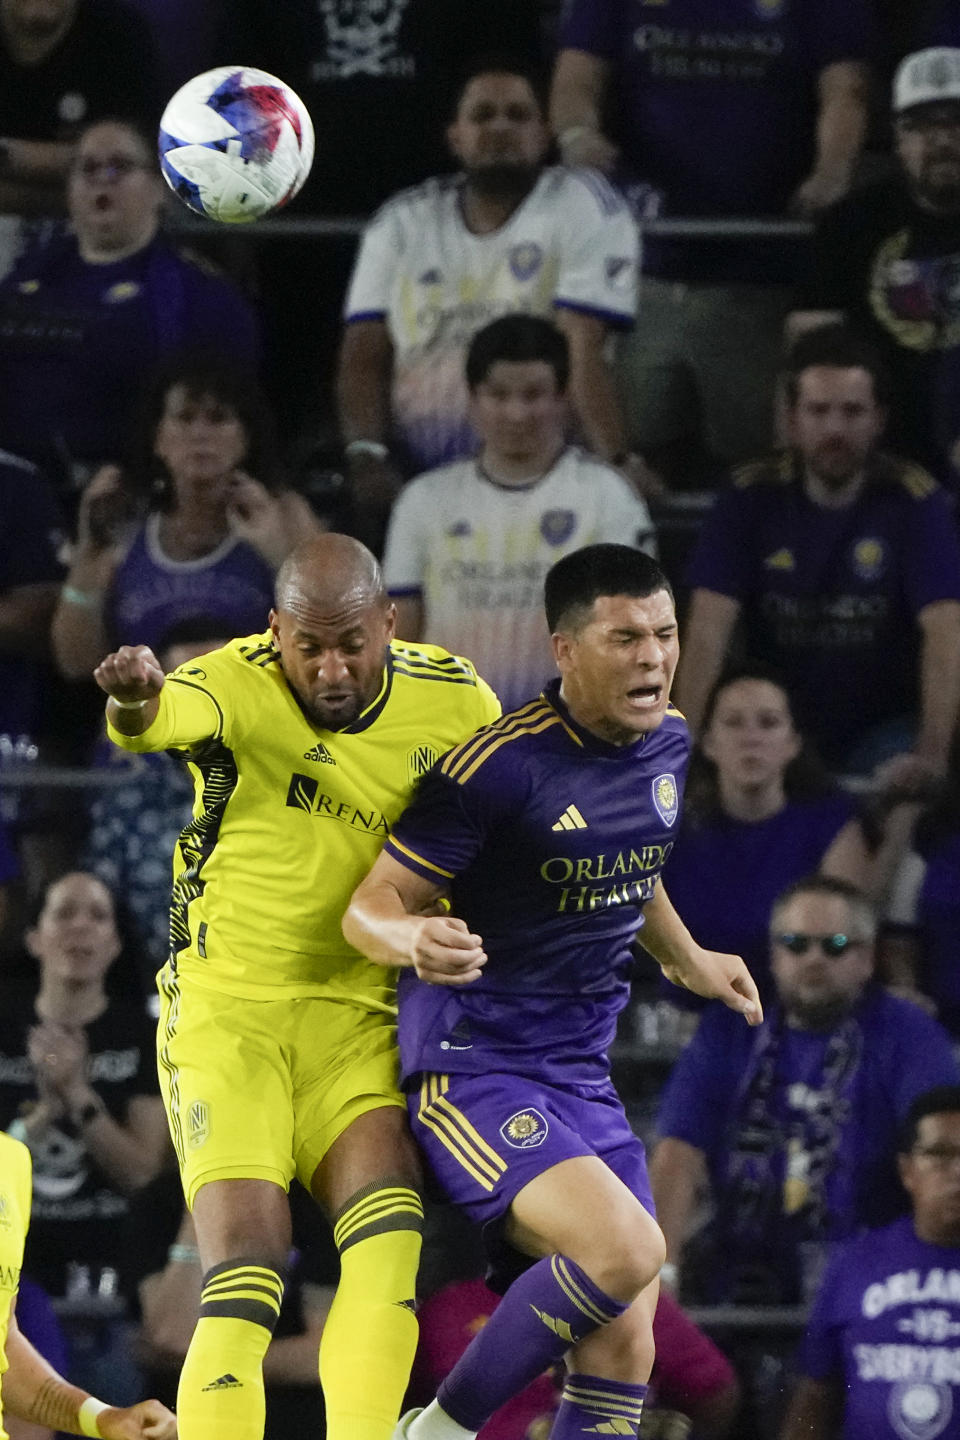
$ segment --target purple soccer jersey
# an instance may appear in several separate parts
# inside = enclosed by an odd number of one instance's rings
[[[428,776],[386,843],[387,853],[422,877],[450,882],[453,912],[482,937],[489,960],[479,980],[463,988],[424,985],[408,969],[401,974],[399,1035],[403,1078],[427,1071],[483,1074],[499,1070],[562,1086],[601,1084],[609,1074],[608,1048],[628,993],[632,942],[673,844],[691,742],[680,712],[669,710],[660,728],[624,748],[611,746],[577,724],[563,705],[556,680],[534,701],[485,728],[477,737],[447,754]]]
[[[782,214],[795,188],[811,170],[814,161],[818,76],[834,62],[867,59],[871,47],[872,19],[865,0],[803,0],[678,0],[642,7],[633,0],[571,0],[561,28],[560,46],[593,54],[613,67],[611,87],[613,136],[622,147],[627,181],[641,179],[651,186],[665,214],[735,216]],[[689,267],[702,262],[689,243],[651,237],[644,254],[644,271],[667,278],[694,279]],[[755,241],[746,256],[743,280],[757,279],[758,252]]]
[[[845,1392],[843,1440],[944,1440],[960,1432],[960,1249],[940,1247],[918,1239],[909,1217],[848,1244],[829,1267],[813,1309],[801,1354],[801,1370],[816,1380],[840,1380]]]
[[[273,572],[254,548],[229,536],[212,554],[182,563],[165,557],[158,543],[158,515],[152,515],[137,536],[115,575],[108,599],[108,627],[114,644],[142,644],[156,650],[172,627],[186,619],[201,617],[212,621],[212,633],[238,637],[264,629],[273,598]]]
[[[789,683],[800,729],[814,739],[827,762],[843,766],[849,751],[869,728],[913,714],[917,707],[918,639],[916,616],[927,604],[960,598],[960,545],[946,496],[924,471],[886,456],[877,457],[869,482],[855,502],[837,510],[816,505],[804,494],[796,456],[789,452],[740,468],[707,519],[689,569],[688,583],[739,600],[742,606],[749,656],[778,670]]]

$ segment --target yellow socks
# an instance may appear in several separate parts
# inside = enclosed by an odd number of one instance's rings
[[[181,1372],[177,1404],[179,1440],[262,1440],[265,1411],[262,1364],[280,1309],[284,1279],[275,1269],[252,1262],[233,1260],[212,1268],[205,1276],[201,1299],[200,1316]]]
[[[320,1372],[327,1416],[327,1440],[392,1440],[417,1345],[418,1329],[414,1308],[415,1283],[420,1254],[423,1208],[419,1196],[405,1184],[379,1181],[354,1194],[335,1219],[334,1234],[341,1258],[341,1279],[324,1329],[320,1349]]]

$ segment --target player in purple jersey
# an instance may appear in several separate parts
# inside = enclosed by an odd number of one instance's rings
[[[636,1434],[653,1357],[652,1319],[665,1243],[655,1222],[643,1148],[633,1135],[609,1079],[608,1047],[628,992],[633,938],[643,923],[644,945],[676,982],[726,1003],[756,1025],[763,1017],[756,989],[740,957],[703,950],[692,940],[658,882],[673,842],[689,748],[685,722],[668,700],[679,649],[673,598],[666,576],[648,556],[625,545],[585,546],[558,562],[546,577],[546,611],[560,676],[538,697],[452,751],[428,774],[344,916],[344,933],[369,958],[400,969],[400,1059],[414,1131],[441,1185],[487,1232],[500,1282],[516,1275],[495,1315],[471,1344],[425,1411],[404,1417],[397,1434],[412,1440],[469,1440],[504,1401],[565,1355],[569,1373],[551,1436],[569,1440],[589,1426],[603,1433]],[[436,910],[448,894],[453,913]]]
[[[850,1243],[829,1268],[811,1315],[800,1362],[801,1375],[780,1440],[888,1440],[946,1440],[957,1435],[960,1408],[960,1232],[960,1086],[940,1086],[919,1096],[908,1113],[897,1158],[902,1182],[910,1197],[912,1214]]]

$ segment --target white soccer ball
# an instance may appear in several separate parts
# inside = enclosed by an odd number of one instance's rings
[[[163,114],[159,134],[160,166],[166,182],[187,206],[202,216],[229,224],[252,221],[282,207],[299,192],[309,173],[314,153],[314,132],[309,113],[296,93],[281,80],[260,69],[225,65],[190,79],[172,96]]]

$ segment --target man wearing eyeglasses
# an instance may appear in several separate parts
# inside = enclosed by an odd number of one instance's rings
[[[681,1262],[704,1188],[710,1189],[714,1210],[702,1236],[703,1274],[686,1286],[708,1302],[794,1304],[810,1299],[830,1245],[895,1215],[899,1198],[894,1165],[898,1128],[915,1097],[936,1084],[957,1084],[960,1074],[946,1032],[922,1010],[873,983],[875,918],[863,894],[842,880],[815,875],[788,888],[774,904],[770,923],[771,965],[777,1000],[761,1026],[742,1034],[711,1006],[673,1070],[664,1093],[658,1126],[662,1139],[653,1157],[650,1177],[670,1263]]]
[[[832,1440],[841,1419],[843,1440],[931,1440],[956,1435],[960,1410],[960,1211],[960,1086],[943,1086],[920,1095],[909,1110],[898,1148],[899,1174],[911,1201],[911,1214],[844,1246],[829,1268],[813,1308],[801,1354],[800,1376],[780,1440]]]

